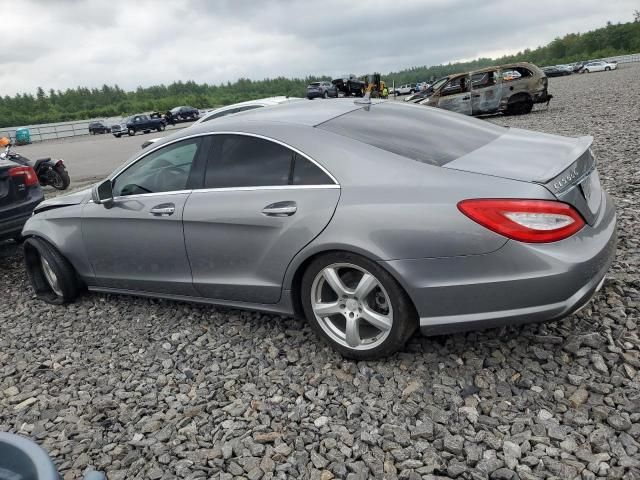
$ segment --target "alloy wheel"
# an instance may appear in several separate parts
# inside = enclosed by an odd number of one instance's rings
[[[58,278],[57,277],[47,260],[43,256],[41,258],[42,271],[47,282],[49,286],[56,295],[60,297],[64,296],[59,284]]]
[[[393,310],[389,295],[376,277],[364,268],[350,263],[337,263],[326,266],[316,275],[311,288],[311,306],[316,319],[323,330],[332,340],[345,347],[356,350],[366,350],[374,348],[383,343],[390,333],[393,325]]]

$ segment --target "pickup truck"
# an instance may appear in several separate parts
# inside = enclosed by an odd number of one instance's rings
[[[164,131],[166,124],[164,119],[154,118],[150,118],[146,115],[141,114],[128,117],[121,122],[112,126],[111,131],[115,137],[119,138],[126,133],[130,136],[132,136],[141,131],[148,134],[151,130]]]

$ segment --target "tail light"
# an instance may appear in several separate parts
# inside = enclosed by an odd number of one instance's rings
[[[473,199],[459,202],[458,209],[464,214],[477,223],[497,233],[509,238],[523,242],[534,243],[543,243],[559,241],[572,235],[581,229],[585,223],[583,219],[575,209],[567,204],[555,201],[541,200],[487,199]]]
[[[36,174],[33,168],[29,166],[22,166],[11,168],[8,173],[10,177],[23,177],[23,182],[25,186],[32,186],[38,184],[38,179]]]

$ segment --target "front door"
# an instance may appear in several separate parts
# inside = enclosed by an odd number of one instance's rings
[[[472,99],[472,114],[475,115],[485,113],[490,113],[497,112],[501,98],[502,84],[500,83],[497,71],[490,71],[486,72],[480,72],[472,75],[471,79],[472,87],[471,95]]]
[[[463,114],[470,115],[472,114],[472,107],[470,89],[470,77],[468,76],[458,76],[448,81],[440,91],[437,106],[440,108]]]
[[[189,185],[193,165],[201,148],[202,141],[199,137],[170,144],[143,157],[118,174],[113,180],[114,203],[110,208],[90,202],[83,209],[82,228],[85,247],[93,268],[98,286],[120,289],[186,295],[194,295],[191,273],[185,250],[182,223],[184,207],[190,194]]]
[[[187,201],[184,213],[184,229],[186,248],[192,270],[194,286],[201,296],[223,300],[270,304],[276,303],[280,298],[285,271],[293,257],[325,228],[334,213],[339,196],[339,186],[323,169],[305,157],[274,141],[247,135],[215,135],[207,164],[204,189],[194,191]]]

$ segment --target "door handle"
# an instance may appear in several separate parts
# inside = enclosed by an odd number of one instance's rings
[[[296,213],[297,209],[296,203],[292,201],[284,201],[271,204],[267,206],[262,209],[261,213],[267,216],[275,216],[277,217],[290,216]]]
[[[175,205],[171,203],[167,203],[165,204],[161,204],[154,207],[150,210],[150,214],[154,216],[168,216],[172,215],[175,211]]]

